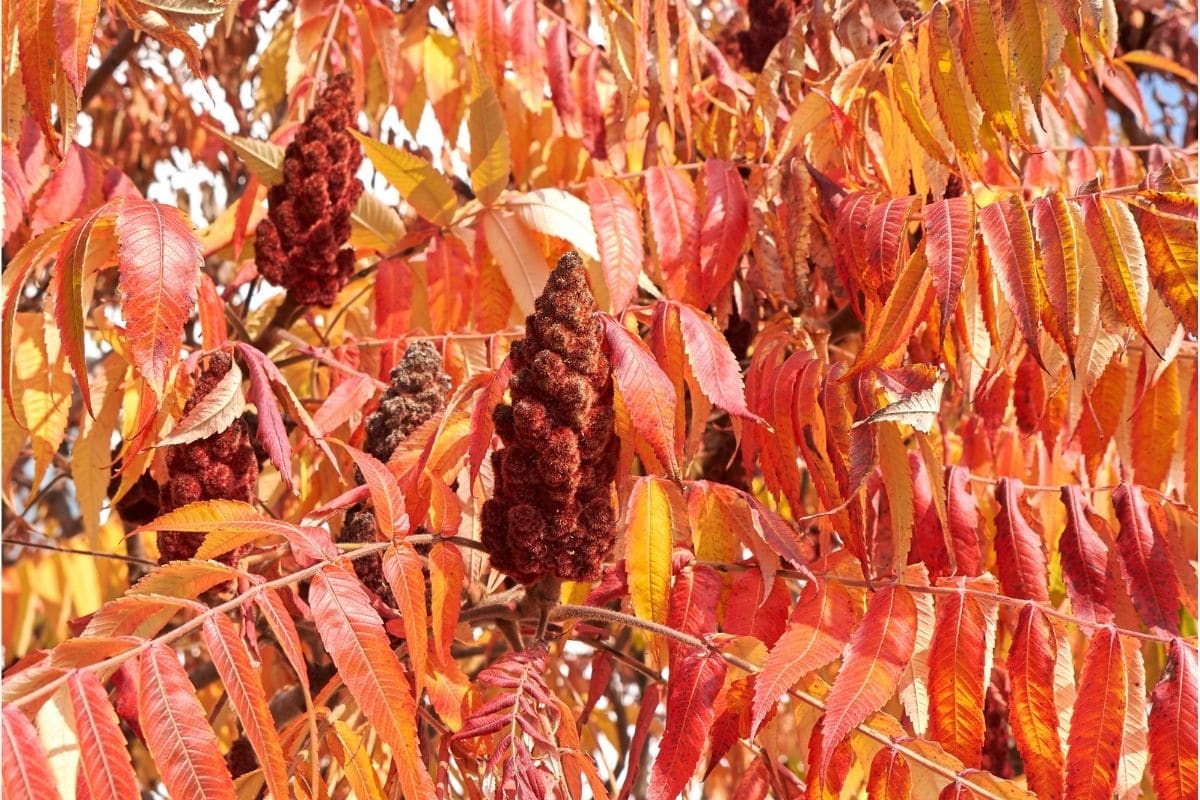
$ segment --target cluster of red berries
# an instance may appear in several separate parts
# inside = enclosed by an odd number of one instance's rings
[[[390,384],[378,408],[367,418],[364,450],[382,462],[387,462],[401,442],[422,424],[443,408],[450,386],[450,377],[444,373],[441,354],[429,341],[419,340],[410,343],[403,358],[390,374]],[[340,539],[346,542],[373,542],[377,540],[375,516],[372,510],[357,505],[347,512]],[[354,560],[354,568],[360,580],[386,602],[392,597],[382,570],[382,560],[378,555]]]
[[[355,114],[350,75],[342,74],[330,80],[284,155],[282,183],[272,186],[268,194],[268,216],[257,226],[256,261],[261,276],[287,289],[290,297],[299,304],[330,307],[353,273],[354,251],[344,246],[351,235],[351,214],[363,190],[362,182],[354,176],[362,161],[362,150],[349,131]]]
[[[595,580],[616,539],[616,517],[612,499],[619,445],[614,435],[613,385],[600,322],[593,317],[595,306],[582,260],[572,251],[560,259],[526,323],[526,337],[512,345],[511,404],[497,405],[493,417],[504,447],[493,452],[494,492],[482,509],[482,541],[494,568],[525,584],[550,576],[571,580]]]
[[[256,495],[259,469],[248,427],[242,418],[237,418],[221,432],[196,441],[169,447],[165,456],[168,480],[161,488],[159,500],[160,512],[165,513],[197,501],[223,499],[252,502]],[[233,365],[231,354],[219,350],[204,357],[183,413],[187,414],[220,383]],[[176,532],[160,532],[157,537],[161,563],[191,558],[197,551],[201,537],[194,533]],[[222,560],[232,563],[245,552],[236,550],[223,556]]]

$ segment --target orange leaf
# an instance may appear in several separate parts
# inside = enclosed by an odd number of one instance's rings
[[[927,38],[928,64],[926,68],[939,117],[953,146],[954,157],[969,175],[979,175],[982,169],[970,114],[967,107],[965,89],[960,79],[959,47],[951,38],[951,6],[938,3],[931,8],[929,24],[918,27],[918,35]]]
[[[939,741],[947,751],[958,758],[968,767],[978,767],[984,740],[984,665],[986,653],[984,611],[975,596],[959,593],[943,596],[938,603],[932,641],[929,652],[930,738]],[[958,579],[960,589],[963,579]]]
[[[910,337],[918,321],[923,318],[930,298],[931,272],[927,267],[924,248],[918,248],[910,258],[897,279],[894,287],[882,309],[873,315],[864,347],[857,357],[852,367],[842,375],[841,380],[846,381],[868,369],[877,366],[882,360],[898,351]]]
[[[1149,289],[1148,266],[1144,246],[1131,214],[1124,202],[1089,194],[1081,202],[1084,225],[1099,267],[1108,295],[1126,323],[1153,345],[1146,324],[1146,307]]]
[[[377,524],[383,539],[388,540],[406,533],[409,523],[405,508],[405,501],[395,477],[386,466],[369,454],[348,445],[339,442],[342,448],[349,454],[360,471],[369,490]]]
[[[1197,242],[1195,198],[1184,195],[1182,201],[1191,205],[1191,214],[1187,216],[1170,213],[1159,213],[1158,208],[1149,208],[1139,205],[1134,207],[1134,214],[1143,242],[1150,279],[1160,296],[1186,330],[1194,335],[1197,331]],[[1163,193],[1147,191],[1141,195],[1153,202],[1163,199]]]
[[[91,797],[131,798],[139,796],[137,779],[131,764],[124,733],[120,729],[116,714],[109,702],[107,693],[93,672],[80,670],[68,677],[68,688],[81,754],[82,776]]]
[[[1170,657],[1157,684],[1152,691],[1149,718],[1149,765],[1154,791],[1159,800],[1189,800],[1196,797],[1198,791],[1197,770],[1198,732],[1197,713],[1197,652],[1182,640],[1177,638],[1170,643]]]
[[[112,254],[113,209],[110,204],[99,208],[73,226],[59,248],[51,278],[54,300],[55,320],[61,332],[64,350],[75,373],[86,409],[91,414],[90,384],[84,352],[84,316],[87,310],[85,306],[84,287],[86,279],[96,272]]]
[[[59,2],[55,4],[54,25],[58,50],[61,55],[64,73],[77,97],[82,94],[87,73],[87,61],[96,25],[100,0],[77,0],[73,2]]]
[[[791,616],[790,625],[770,651],[756,680],[751,729],[751,739],[783,693],[788,691],[806,674],[824,666],[838,657],[854,627],[856,616],[853,600],[843,585],[833,581],[819,580],[806,584]]]
[[[1082,229],[1077,213],[1060,192],[1054,192],[1034,202],[1032,209],[1033,221],[1043,262],[1048,302],[1055,323],[1049,329],[1063,349],[1073,370],[1079,331],[1079,300],[1081,244]]]
[[[1132,441],[1136,443],[1132,455],[1134,477],[1139,484],[1148,487],[1161,487],[1167,479],[1178,445],[1182,401],[1177,360],[1172,360],[1161,368],[1161,373],[1144,392],[1133,413],[1131,424]]]
[[[415,705],[409,683],[385,633],[381,619],[371,606],[369,597],[355,575],[342,567],[327,566],[313,576],[309,600],[317,630],[337,668],[339,675],[382,740],[392,748],[404,795],[411,797],[431,797],[435,791],[424,765],[419,747]]]
[[[428,649],[428,634],[429,622],[425,594],[425,580],[422,569],[422,562],[411,544],[402,539],[384,552],[382,563],[383,571],[400,610],[405,636],[408,643],[408,653],[412,666],[415,696],[419,698],[423,690]]]
[[[670,296],[676,299],[687,299],[689,282],[693,280],[699,265],[700,249],[700,222],[697,211],[697,197],[691,181],[685,173],[672,166],[656,166],[647,170],[645,177],[645,190],[650,225],[658,255],[659,264]]]
[[[910,800],[912,787],[910,768],[907,760],[892,747],[884,747],[878,751],[872,761],[867,784],[868,800]]]
[[[1042,610],[1033,605],[1026,605],[1022,610],[1015,630],[1007,664],[1012,686],[1009,701],[1009,718],[1018,749],[1024,762],[1029,784],[1039,797],[1054,800],[1062,797],[1062,780],[1063,758],[1058,732],[1058,714],[1055,703],[1052,677],[1055,673],[1056,647],[1054,631]]]
[[[1001,29],[997,28],[989,0],[967,0],[963,5],[962,25],[959,44],[962,49],[964,69],[973,92],[995,130],[1014,139],[1022,138],[1011,102],[1007,77],[1010,72],[1000,52],[1004,44]]]
[[[596,233],[601,265],[611,302],[611,312],[621,314],[636,295],[638,278],[645,260],[641,216],[625,188],[616,180],[609,178],[590,178],[587,185],[587,199]]]
[[[1016,319],[1017,324],[1030,351],[1043,367],[1039,346],[1041,330],[1040,326],[1045,290],[1035,257],[1032,231],[1027,211],[1019,195],[1014,195],[1007,200],[982,207],[979,212],[980,231],[988,250],[998,283]]]
[[[432,631],[435,651],[444,663],[452,661],[450,649],[454,639],[454,631],[458,623],[464,571],[461,553],[456,546],[448,542],[437,542],[429,554],[431,598],[431,607],[433,618]]]
[[[274,589],[266,589],[254,597],[260,613],[267,622],[277,642],[303,687],[307,690],[309,686],[306,660],[303,653],[295,624],[281,596]]]
[[[820,771],[824,775],[839,743],[870,714],[880,709],[894,694],[900,678],[912,655],[916,641],[917,621],[916,606],[909,591],[902,586],[886,586],[872,596],[861,624],[853,632],[843,664],[826,699],[826,713],[821,730],[824,745],[820,762]]]
[[[3,726],[2,771],[5,796],[11,800],[47,800],[60,797],[45,750],[34,727],[27,717],[13,706],[4,706],[3,711]]]
[[[1076,701],[1071,718],[1066,767],[1066,796],[1076,800],[1110,800],[1116,787],[1118,758],[1120,754],[1126,707],[1126,675],[1120,638],[1112,628],[1102,628],[1095,633],[1086,650]]]
[[[1007,596],[1048,603],[1049,597],[1047,583],[1047,557],[1043,537],[1029,525],[1019,505],[1024,488],[1018,479],[1002,478],[996,485],[996,499],[998,504],[995,545],[997,568],[1002,589]]]
[[[708,317],[691,306],[677,303],[671,303],[678,311],[682,337],[688,360],[697,383],[704,394],[713,404],[734,416],[754,422],[763,422],[747,408],[742,377],[739,367],[726,339]]]
[[[117,208],[116,227],[123,315],[133,361],[156,394],[162,395],[169,370],[177,358],[184,327],[196,302],[202,257],[198,241],[190,224],[178,210],[161,204],[132,197],[125,197]]]
[[[147,744],[167,791],[172,797],[235,800],[236,794],[232,780],[194,688],[176,653],[166,645],[155,643],[140,656],[140,673],[138,685],[138,716]]]
[[[674,387],[643,341],[610,316],[599,313],[598,318],[603,322],[606,343],[615,381],[628,411],[635,433],[646,440],[661,463],[673,474],[678,473],[673,430],[677,403]]]
[[[287,768],[258,668],[252,664],[249,653],[234,623],[225,614],[214,614],[205,620],[202,630],[204,641],[223,684],[261,767],[269,790],[276,797],[286,797],[288,790]]]

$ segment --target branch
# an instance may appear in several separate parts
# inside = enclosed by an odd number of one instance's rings
[[[117,67],[124,62],[137,46],[136,34],[131,30],[126,30],[121,35],[113,47],[105,56],[101,62],[88,78],[82,92],[80,102],[80,110],[85,109],[89,103],[99,92],[110,78]]]

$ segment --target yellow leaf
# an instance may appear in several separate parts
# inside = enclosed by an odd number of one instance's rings
[[[919,47],[927,58],[927,72],[938,113],[952,145],[956,159],[969,174],[978,176],[982,167],[976,148],[972,121],[959,77],[960,70],[957,60],[957,48],[950,38],[949,27],[949,12],[944,4],[938,3],[932,9],[929,23],[919,29]]]
[[[448,180],[426,160],[412,153],[375,140],[351,130],[352,135],[361,143],[367,156],[375,167],[413,208],[417,213],[434,224],[444,227],[450,224],[457,208],[457,198]]]
[[[470,177],[472,187],[479,201],[486,206],[493,204],[508,184],[511,165],[509,139],[502,109],[496,91],[473,62],[473,90],[468,109],[468,129],[470,144]]]
[[[914,524],[914,508],[913,487],[908,460],[907,450],[897,422],[884,422],[876,425],[876,432],[880,466],[890,511],[892,532],[892,569],[898,576],[907,564]]]
[[[968,0],[964,3],[960,43],[965,73],[975,96],[996,130],[1015,140],[1022,139],[1013,109],[1007,77],[1008,69],[1002,54],[1002,29],[997,28],[989,0]]]
[[[1152,488],[1159,488],[1166,480],[1177,448],[1182,400],[1181,389],[1178,378],[1178,359],[1167,364],[1156,381],[1146,389],[1133,413],[1132,421],[1132,436],[1136,445],[1133,449],[1133,461],[1134,475],[1137,483]]]
[[[649,475],[638,480],[630,496],[628,508],[628,526],[626,534],[626,564],[632,605],[637,616],[662,624],[667,620],[668,593],[670,588],[672,551],[677,532],[684,527],[685,513],[678,488],[667,480]]]
[[[355,731],[343,720],[334,720],[332,733],[328,739],[333,753],[341,767],[354,796],[363,800],[383,797],[377,774],[374,769],[368,748]]]
[[[57,330],[46,322],[44,314],[36,312],[23,312],[16,315],[14,329],[14,392],[16,396],[16,421],[30,434],[35,463],[32,486],[39,487],[43,475],[64,438],[71,404],[72,382],[61,354]]]
[[[917,54],[912,42],[907,39],[898,40],[893,57],[894,61],[891,71],[891,96],[899,111],[902,118],[917,142],[928,155],[946,166],[953,166],[936,135],[930,127],[921,107],[920,74]]]

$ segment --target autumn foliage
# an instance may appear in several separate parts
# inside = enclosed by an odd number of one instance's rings
[[[1195,9],[1151,0],[608,1],[25,1],[3,7],[3,387],[2,776],[6,798],[342,798],[1192,798],[1197,797],[1197,98]]]

